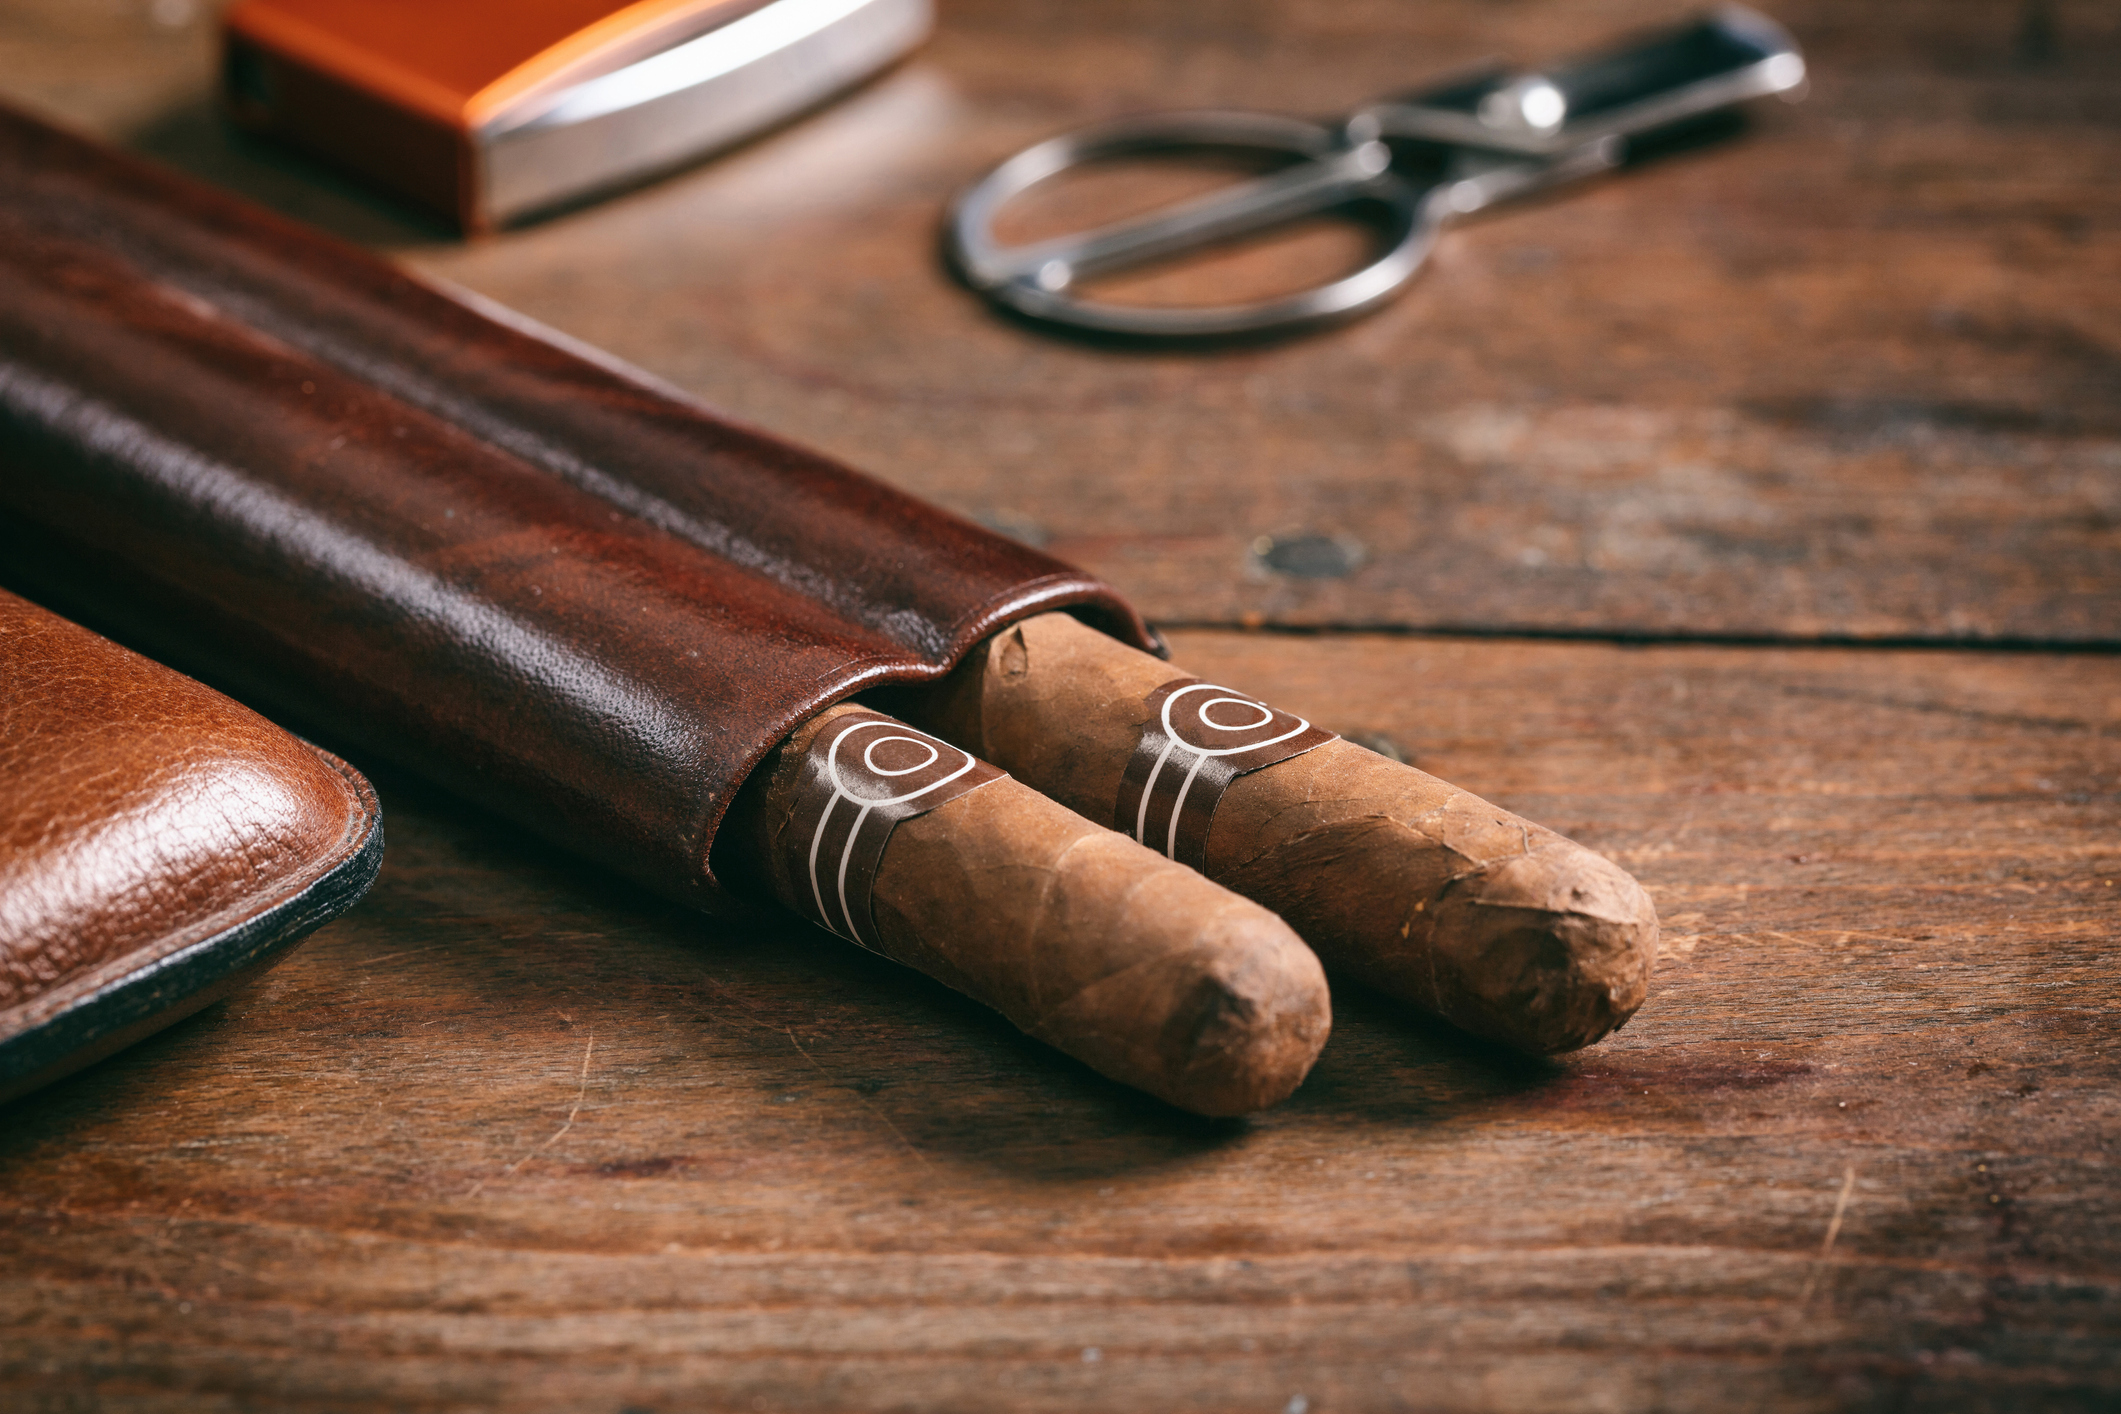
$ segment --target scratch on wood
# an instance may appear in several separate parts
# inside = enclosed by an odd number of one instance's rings
[[[1804,684],[1784,684],[1781,690],[1787,694],[1842,701],[1918,713],[1941,714],[1984,723],[2038,730],[2106,735],[2121,733],[2121,724],[2011,712],[1998,712],[1965,705],[1934,701],[1913,701],[1865,692]]]
[[[1818,1253],[1811,1263],[1805,1280],[1782,1325],[1782,1329],[1773,1345],[1771,1358],[1779,1361],[1788,1347],[1792,1326],[1801,1319],[1831,1256],[1840,1231],[1856,1178],[1856,1169],[1852,1164],[1845,1167],[1844,1179]]]
[[[888,1128],[912,1157],[924,1167],[933,1167],[925,1157],[886,1113],[858,1090],[847,1087],[858,1101]],[[800,1055],[831,1083],[837,1087],[841,1086],[801,1044],[794,1034],[792,1027],[787,1027],[786,1033],[791,1043]]]
[[[1846,1168],[1843,1183],[1817,1258],[1814,1262],[1800,1291],[1793,1314],[1801,1315],[1813,1293],[1829,1259],[1840,1230],[1856,1177],[1856,1170],[1852,1164]]]
[[[570,1130],[577,1118],[585,1098],[588,1075],[595,1040],[591,1036],[586,1045],[582,1061],[579,1086],[573,1105],[561,1126],[539,1146],[509,1165],[496,1177],[504,1180],[514,1175],[521,1167],[547,1150]],[[466,1197],[476,1197],[492,1179],[481,1179],[467,1192]]]
[[[98,1220],[108,1222],[154,1246],[191,1260],[204,1260],[227,1271],[257,1282],[270,1284],[270,1280],[256,1269],[239,1264],[214,1253],[190,1249],[175,1241],[158,1235],[127,1220],[102,1218],[98,1214]],[[174,1224],[178,1219],[173,1214],[164,1220],[166,1224]]]
[[[408,957],[418,956],[439,950],[443,945],[437,944],[432,946],[401,950],[385,954],[358,959],[358,965],[365,967],[374,967],[384,963]]]

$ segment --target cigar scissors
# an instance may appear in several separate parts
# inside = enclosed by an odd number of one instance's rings
[[[1391,299],[1416,276],[1447,222],[1513,198],[1612,169],[1627,160],[1630,146],[1762,96],[1802,97],[1806,64],[1791,35],[1755,10],[1729,5],[1538,73],[1494,65],[1366,106],[1333,123],[1259,113],[1213,110],[1120,118],[1047,139],[1006,160],[959,194],[946,221],[946,254],[967,284],[993,302],[1036,321],[1146,339],[1199,339],[1297,328],[1352,317]],[[1262,301],[1214,306],[1143,306],[1096,300],[1077,290],[1082,281],[1330,212],[1367,218],[1378,230],[1377,253],[1363,268],[1315,288]],[[1125,157],[1216,150],[1262,156],[1284,164],[1267,174],[1149,214],[1076,234],[1005,247],[993,237],[995,218],[1005,205],[1034,185],[1081,165]]]

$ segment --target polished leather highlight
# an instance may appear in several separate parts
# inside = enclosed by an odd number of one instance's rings
[[[380,818],[372,791],[350,768],[218,693],[12,595],[0,591],[0,1099],[50,1067],[15,1064],[33,1049],[15,1043],[169,961],[281,909],[376,846]],[[198,985],[166,991],[144,1015],[127,1014],[80,1033],[97,1041],[148,1018],[166,1024],[206,1001],[292,938],[250,938],[225,967],[190,971]],[[351,903],[373,874],[373,864],[336,899],[331,913]],[[303,932],[320,920],[305,914],[295,921]],[[79,1046],[60,1048],[79,1061]]]
[[[612,359],[423,284],[377,259],[187,180],[0,110],[0,570],[65,594],[67,604],[343,741],[397,759],[562,844],[695,905],[717,900],[708,849],[733,792],[770,748],[821,708],[873,685],[933,679],[1003,623],[1068,607],[1130,643],[1152,646],[1141,620],[1102,582],[820,457],[731,422]]]

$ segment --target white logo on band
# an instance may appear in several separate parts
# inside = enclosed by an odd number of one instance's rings
[[[1180,699],[1190,693],[1225,694],[1207,697],[1193,708],[1192,718],[1204,734],[1254,731],[1273,722],[1274,710],[1253,699],[1232,694],[1230,689],[1198,682],[1170,692],[1161,707],[1161,721],[1167,741],[1143,787],[1133,838],[1146,845],[1147,813],[1159,776],[1175,750],[1182,747],[1196,754],[1171,809],[1164,853],[1176,860],[1176,838],[1184,802],[1202,766],[1211,758],[1237,755],[1276,745],[1310,730],[1310,722],[1297,717],[1293,728],[1272,738],[1221,748],[1196,743],[1182,737],[1175,715]],[[1228,704],[1260,714],[1255,720],[1237,724],[1218,723],[1209,714],[1214,708]]]
[[[953,782],[974,769],[978,762],[968,754],[892,722],[862,719],[844,728],[835,736],[828,751],[825,767],[834,792],[821,814],[809,848],[808,867],[820,919],[831,918],[823,902],[818,857],[824,834],[838,804],[843,800],[860,806],[837,863],[836,897],[851,940],[861,942],[858,923],[848,905],[846,891],[849,862],[864,823],[872,811],[908,803]],[[855,733],[868,728],[886,733],[871,740],[860,753],[862,768],[883,779],[909,776],[942,762],[945,750],[964,759],[961,765],[939,779],[911,791],[881,799],[866,799],[851,788],[841,772],[840,750]],[[879,749],[893,742],[906,742],[927,752],[925,759],[911,766],[887,770],[876,763]]]

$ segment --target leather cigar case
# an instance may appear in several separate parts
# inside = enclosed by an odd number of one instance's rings
[[[204,1007],[285,956],[298,939],[358,901],[380,866],[383,838],[375,793],[353,769],[220,694],[11,594],[0,592],[0,1102],[66,1075]]]
[[[1138,616],[1099,580],[821,457],[730,421],[619,362],[211,189],[0,109],[0,571],[53,605],[331,737],[401,763],[567,847],[697,907],[719,900],[710,847],[733,794],[766,753],[819,710],[873,686],[933,680],[1007,622],[1062,608],[1144,649],[1155,641]]]

